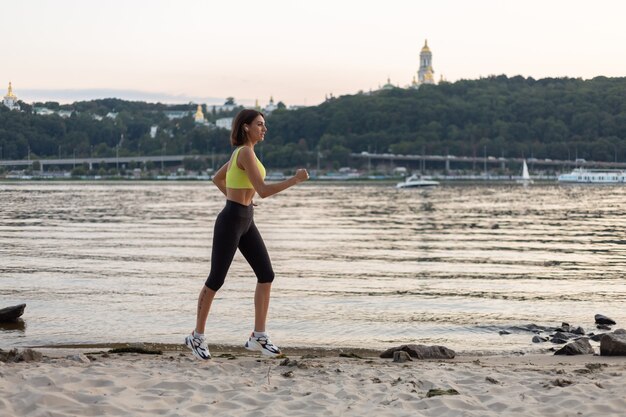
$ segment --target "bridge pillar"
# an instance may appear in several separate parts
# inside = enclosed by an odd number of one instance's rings
[[[445,169],[446,173],[450,171],[450,160],[451,159],[447,158],[445,164]]]
[[[89,169],[90,171],[93,170],[93,164],[90,160],[89,165]]]

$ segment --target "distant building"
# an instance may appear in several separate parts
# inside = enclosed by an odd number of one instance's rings
[[[190,115],[190,111],[164,111],[165,116],[170,120],[180,119]]]
[[[217,113],[220,112],[229,112],[240,106],[237,104],[225,104],[223,105],[214,105],[210,106],[212,110],[213,111]],[[207,109],[209,109],[209,105],[207,105]]]
[[[391,83],[390,79],[388,76],[387,83],[380,88],[383,90],[388,90],[396,88],[399,88],[392,84]]]
[[[56,112],[60,117],[65,118],[70,118],[71,116],[74,112],[74,110],[59,110]]]
[[[263,110],[263,111],[265,114],[269,114],[271,113],[278,108],[276,104],[274,102],[273,96],[271,96],[268,104]]]
[[[434,71],[432,65],[432,54],[429,48],[426,39],[425,43],[420,53],[420,66],[418,72],[418,76],[417,85],[428,84],[435,84],[434,75]]]
[[[18,99],[13,92],[11,82],[9,82],[8,91],[7,95],[4,96],[3,102],[4,106],[5,106],[11,110],[20,110],[20,107],[18,103]]]
[[[158,125],[152,125],[150,128],[150,136],[153,140],[156,136],[158,131]]]
[[[55,111],[52,110],[45,107],[33,107],[33,113],[37,115],[41,115],[45,116],[55,114]]]
[[[204,116],[201,105],[198,105],[197,108],[196,112],[194,115],[194,122],[197,124],[206,125],[208,124]]]
[[[220,118],[216,120],[215,124],[218,128],[229,129],[229,131],[232,127],[233,118],[231,117],[228,117],[224,118]]]

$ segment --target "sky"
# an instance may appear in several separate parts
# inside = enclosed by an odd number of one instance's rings
[[[626,77],[626,3],[620,0],[590,1],[568,0],[477,0],[387,1],[319,0],[308,2],[293,0],[239,1],[177,0],[2,0],[0,30],[0,96],[11,81],[16,95],[25,101],[52,100],[63,102],[108,97],[171,103],[204,102],[215,105],[230,96],[243,105],[266,104],[271,97],[288,105],[317,105],[328,95],[338,96],[377,89],[390,78],[392,85],[407,86],[418,71],[420,50],[428,38],[436,80],[442,75],[448,82],[494,75],[545,77]]]

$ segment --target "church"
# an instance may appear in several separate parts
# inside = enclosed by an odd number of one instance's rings
[[[13,92],[12,86],[11,82],[9,82],[8,91],[7,95],[4,96],[3,101],[4,106],[8,107],[11,110],[20,110],[20,107],[18,103],[18,99]]]
[[[417,80],[415,75],[409,88],[417,89],[424,84],[435,84],[434,71],[432,65],[432,53],[428,45],[427,40],[425,40],[425,43],[421,50],[420,55],[420,64],[417,75]]]
[[[427,39],[425,42],[420,52],[420,63],[416,78],[414,75],[412,81],[406,88],[418,89],[422,84],[435,84],[434,70],[432,64],[432,53],[428,45]],[[379,85],[379,90],[387,90],[395,88],[401,88],[398,84],[398,86],[392,84],[390,79],[388,78],[386,84],[381,87]]]

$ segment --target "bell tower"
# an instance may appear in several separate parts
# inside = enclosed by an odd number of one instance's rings
[[[418,72],[418,85],[425,84],[435,84],[434,77],[434,71],[432,67],[432,53],[429,48],[426,39],[425,43],[420,53],[420,66]]]

